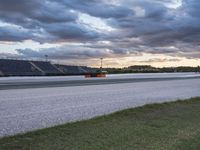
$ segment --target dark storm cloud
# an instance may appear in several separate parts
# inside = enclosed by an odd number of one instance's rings
[[[16,4],[16,1],[14,0],[0,0],[0,14],[2,18],[6,20],[10,16],[14,18],[15,17],[17,18],[24,17],[30,21],[35,20],[44,23],[63,22],[74,21],[77,17],[77,15],[71,12],[62,5],[58,3],[54,2],[50,2],[47,0],[28,0],[30,1],[24,0],[18,0]],[[7,17],[6,15],[7,13]]]
[[[185,0],[181,3],[183,3],[183,7],[182,5],[183,10],[189,14],[190,16],[197,17],[199,18],[200,16],[199,9],[200,5],[200,1],[196,0]]]
[[[68,0],[61,0],[63,3],[64,4],[71,8],[72,8],[81,12],[86,13],[92,16],[103,18],[121,18],[126,17],[130,15],[132,15],[135,13],[132,10],[127,7],[114,5],[103,2],[105,1],[99,0],[72,0],[74,1]]]
[[[8,27],[3,27],[5,28],[0,28],[0,41],[21,41],[35,37],[34,36],[33,34],[32,36],[32,33],[26,30],[21,30],[20,28]]]
[[[32,39],[32,40],[40,42],[72,42],[81,44],[81,46],[67,46],[48,49],[44,49],[37,51],[28,49],[18,50],[18,53],[27,57],[43,57],[44,54],[47,53],[58,58],[57,56],[73,57],[74,58],[79,56],[86,57],[96,57],[101,56],[124,55],[126,56],[131,54],[142,55],[143,52],[155,54],[164,54],[172,56],[191,58],[199,58],[200,49],[199,44],[200,46],[200,4],[199,0],[182,0],[182,5],[177,8],[169,6],[177,3],[173,0],[124,0],[123,2],[119,0],[113,0],[112,3],[104,0],[62,0],[58,1],[48,0],[0,0],[0,21],[9,24],[9,26],[0,26],[0,41],[20,41]],[[86,24],[79,22],[81,12],[82,13],[98,18],[114,29],[111,31],[98,31],[88,24]],[[12,28],[12,24],[19,26],[20,29]],[[103,43],[104,40],[110,43]]]
[[[0,0],[0,9],[1,11],[12,12],[29,12],[29,11],[38,7],[40,7],[40,1],[38,0],[31,1],[23,0],[17,0],[17,4],[15,0]]]
[[[112,40],[115,45],[122,46],[129,49],[156,54],[157,53],[168,54],[176,56],[184,57],[189,58],[199,58],[200,50],[199,46],[200,44],[200,21],[197,14],[200,14],[200,9],[199,11],[200,3],[196,0],[183,0],[183,5],[177,9],[171,8],[166,7],[160,3],[155,3],[155,1],[147,1],[131,1],[132,4],[134,4],[144,10],[144,16],[131,16],[124,18],[116,19],[112,19],[108,20],[109,24],[116,27],[120,29],[120,32],[116,33],[112,36]],[[132,41],[125,42],[122,40],[117,41],[116,38],[119,39],[122,37],[134,38],[138,38],[141,40],[138,42],[130,42]],[[185,44],[190,45],[190,48],[186,49]],[[171,46],[176,48],[172,49],[167,48]],[[119,34],[121,36],[115,36]]]
[[[64,38],[68,36],[63,36],[63,30],[65,33],[67,29],[69,34],[68,38],[69,37],[75,37],[75,36],[83,38],[84,34],[86,37],[91,35],[85,33],[89,31],[88,30],[82,26],[80,26],[75,23],[77,18],[77,14],[71,11],[71,9],[68,9],[64,6],[58,3],[45,0],[34,0],[28,1],[24,0],[20,0],[16,2],[15,0],[7,0],[9,1],[0,0],[0,21],[2,21],[11,24],[17,25],[22,28],[29,30],[30,34],[34,35],[35,36],[20,35],[27,37],[22,40],[28,40],[30,39],[38,41],[41,40],[41,42],[45,42],[52,41],[52,36],[56,36],[53,39],[62,38]],[[9,41],[17,41],[18,34],[22,34],[19,32],[9,32],[9,36],[12,38],[6,38],[6,40]],[[3,26],[1,30],[5,29],[4,33],[7,33],[7,29]],[[69,32],[70,29],[74,30],[78,30],[76,31]],[[5,39],[2,34],[1,39]],[[47,36],[40,34],[44,34],[46,32]],[[49,40],[48,38],[49,34],[51,34]],[[74,26],[70,23],[73,22]],[[63,24],[67,24],[64,27]],[[45,37],[42,40],[41,37]],[[19,38],[20,42],[22,38]],[[37,35],[39,35],[37,40]],[[16,33],[17,35],[13,34]],[[54,29],[51,28],[54,27]]]
[[[83,42],[89,40],[93,40],[99,37],[98,33],[90,30],[86,28],[85,27],[78,24],[72,23],[67,23],[59,24],[53,23],[55,24],[47,25],[45,28],[47,32],[57,37],[58,40],[68,40],[68,42],[71,41],[81,41]]]
[[[97,49],[79,46],[63,46],[59,47],[51,48],[41,49],[37,51],[30,49],[17,49],[19,56],[22,56],[26,58],[44,58],[45,55],[48,55],[50,59],[80,59],[93,58],[108,57],[112,57],[112,51],[103,50],[103,48],[100,52],[99,49]]]

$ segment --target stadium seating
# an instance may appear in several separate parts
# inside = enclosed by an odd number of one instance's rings
[[[49,62],[37,61],[30,61],[34,64],[40,69],[47,75],[59,74],[63,73],[61,72],[53,65]]]
[[[79,75],[92,72],[95,72],[95,70],[91,68],[84,66],[74,66],[53,64],[49,62],[43,61],[38,61],[20,60],[2,59],[0,59],[0,76],[25,76],[52,75]]]
[[[69,66],[65,65],[58,65],[57,63],[56,67],[60,69],[63,73],[68,74],[75,75],[80,74],[84,74],[89,72],[93,72],[95,71],[91,68],[83,66],[71,66],[67,65]]]
[[[0,71],[3,75],[12,76],[10,75],[17,76],[23,76],[21,75],[25,76],[36,75],[41,75],[41,72],[32,66],[29,62],[29,61],[18,60],[14,60],[0,59]]]

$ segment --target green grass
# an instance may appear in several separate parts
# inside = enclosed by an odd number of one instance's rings
[[[26,134],[13,136],[0,139],[0,150],[146,150],[178,150],[176,149],[185,150],[200,150],[200,98],[193,98],[193,99],[168,103],[147,105],[142,107],[121,111],[107,116],[100,117],[86,121],[77,122],[31,132]]]

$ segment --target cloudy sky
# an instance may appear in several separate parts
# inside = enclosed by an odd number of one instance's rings
[[[178,66],[182,65],[191,66],[195,66],[200,65],[200,0],[108,0],[39,0],[0,0],[0,58],[44,59],[44,55],[48,55],[50,59],[57,63],[73,64],[95,66],[99,66],[99,58],[104,57],[104,67],[121,67],[140,64],[158,66]]]

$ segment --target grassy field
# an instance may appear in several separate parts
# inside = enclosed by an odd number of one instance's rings
[[[176,149],[185,150],[200,150],[200,98],[194,98],[189,100],[160,104],[152,104],[137,108],[122,111],[106,116],[100,117],[86,121],[72,123],[32,132],[21,135],[17,135],[13,137],[9,137],[0,139],[0,150],[178,150]]]

